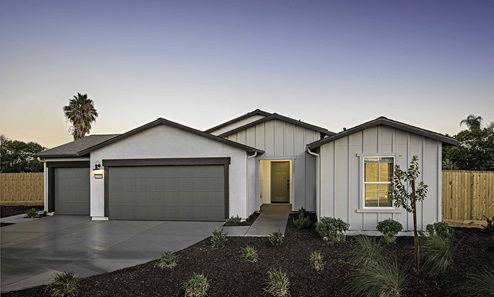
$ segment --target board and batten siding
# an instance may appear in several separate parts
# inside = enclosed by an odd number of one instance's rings
[[[316,161],[314,157],[306,153],[306,145],[320,139],[320,132],[316,131],[278,120],[273,120],[265,122],[228,136],[227,139],[233,141],[263,150],[266,152],[256,159],[256,196],[260,198],[259,171],[259,160],[292,160],[293,184],[293,209],[298,209],[303,207],[310,211],[315,211],[316,183]]]
[[[371,210],[363,208],[363,156],[395,156],[395,163],[403,169],[407,169],[413,155],[417,155],[419,159],[420,172],[419,181],[424,181],[428,186],[428,194],[424,201],[418,204],[417,218],[419,228],[424,229],[425,225],[441,221],[441,156],[442,142],[390,127],[382,125],[366,129],[325,144],[320,147],[321,209],[320,217],[333,217],[340,218],[350,224],[350,230],[376,230],[377,222],[390,218],[399,221],[403,226],[403,230],[413,230],[413,217],[402,208],[398,208],[394,210]]]

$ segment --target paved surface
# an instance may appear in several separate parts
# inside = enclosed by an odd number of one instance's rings
[[[284,236],[288,217],[291,211],[291,205],[263,205],[261,208],[261,212],[259,216],[254,223],[250,226],[223,227],[225,232],[228,232],[228,236],[246,236],[253,237],[260,236],[264,237],[269,235],[274,232],[281,231]]]
[[[65,271],[72,271],[78,276],[83,277],[124,268],[144,263],[157,258],[165,251],[176,251],[192,245],[205,238],[209,237],[214,229],[222,225],[222,222],[120,221],[91,221],[89,217],[66,216],[55,216],[36,219],[26,219],[19,223],[0,228],[1,237],[1,293],[39,285],[51,282],[54,274]]]

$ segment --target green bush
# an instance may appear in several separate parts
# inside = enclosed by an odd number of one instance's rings
[[[324,260],[320,252],[313,252],[311,254],[310,253],[309,262],[312,268],[317,271],[319,272],[319,271],[323,270],[324,264]]]
[[[64,272],[59,274],[55,274],[54,279],[46,288],[49,292],[50,296],[55,297],[70,297],[77,296],[78,290],[79,278],[75,276],[73,272]]]
[[[310,223],[310,220],[308,216],[300,215],[296,218],[293,218],[293,222],[297,229],[303,229],[308,227]]]
[[[438,222],[436,223],[427,225],[426,228],[428,235],[437,235],[447,239],[451,238],[453,235],[453,230],[449,227],[447,223],[442,222]]]
[[[434,233],[429,236],[423,238],[423,242],[421,244],[421,257],[423,261],[424,268],[432,274],[438,274],[446,271],[448,267],[452,264],[453,259],[454,247],[452,243],[449,239],[442,236],[438,233]]]
[[[396,239],[396,236],[403,228],[402,224],[392,219],[386,219],[386,220],[379,222],[377,226],[377,230],[383,233],[385,243],[390,244],[395,243]]]
[[[279,229],[278,231],[274,232],[270,234],[269,233],[268,239],[271,245],[275,246],[279,246],[282,244],[283,240],[283,235]]]
[[[242,257],[248,261],[253,263],[258,261],[258,254],[254,247],[248,246],[247,246],[242,249]]]
[[[397,297],[401,296],[402,290],[407,277],[404,271],[400,270],[396,259],[383,258],[374,265],[362,266],[357,269],[357,274],[355,277],[351,278],[347,286],[349,290],[353,291],[356,295],[363,296]]]
[[[164,252],[160,258],[158,260],[157,266],[160,268],[172,268],[176,266],[177,265],[176,262],[177,256],[172,252],[167,252],[169,251],[165,252]]]
[[[357,266],[362,267],[373,266],[377,265],[383,260],[384,254],[383,256],[384,251],[380,244],[375,239],[368,236],[356,236],[356,247],[348,253],[349,258],[351,263]]]
[[[26,211],[26,216],[29,218],[34,218],[38,217],[38,211],[34,208],[32,208]]]
[[[221,248],[225,246],[226,242],[228,239],[227,237],[228,233],[224,232],[223,229],[217,229],[213,231],[212,236],[210,241],[213,248]]]
[[[485,216],[483,217],[485,218],[487,223],[485,227],[484,225],[483,227],[486,231],[492,235],[494,235],[494,215],[491,219]]]
[[[207,277],[203,274],[199,274],[194,272],[192,277],[187,280],[183,285],[183,286],[185,293],[185,297],[199,297],[206,296],[207,294],[207,290],[209,289],[209,285]]]
[[[297,217],[302,217],[300,216],[308,217],[309,215],[309,213],[304,209],[306,208],[302,207],[297,211]]]
[[[266,288],[264,289],[266,293],[267,293],[273,296],[281,297],[285,296],[289,296],[289,289],[290,283],[286,273],[280,270],[276,270],[278,271],[269,271],[268,274],[268,280]]]
[[[348,229],[349,225],[339,218],[323,217],[320,221],[315,224],[316,230],[319,235],[326,241],[331,242],[344,242],[346,238],[345,233]]]
[[[236,216],[231,216],[230,218],[226,219],[226,221],[225,225],[228,226],[236,226],[240,225],[241,221],[241,219],[238,215]]]

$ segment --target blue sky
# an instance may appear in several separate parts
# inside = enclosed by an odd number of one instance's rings
[[[72,140],[61,109],[76,92],[86,93],[94,100],[99,116],[90,133],[121,133],[161,117],[203,130],[258,108],[296,118],[337,132],[383,115],[393,119],[442,133],[454,134],[460,131],[459,122],[469,114],[481,115],[486,123],[494,120],[494,1],[226,1],[0,1],[0,132],[9,138],[37,142],[49,148]]]

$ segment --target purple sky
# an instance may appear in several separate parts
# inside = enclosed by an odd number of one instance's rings
[[[49,148],[72,140],[61,109],[76,92],[86,93],[93,99],[100,115],[91,133],[121,133],[161,117],[203,130],[258,108],[296,118],[337,132],[383,115],[393,119],[442,133],[456,134],[460,129],[459,122],[469,114],[481,115],[486,123],[494,120],[494,1],[347,1],[94,1],[12,1],[0,0],[0,133],[11,139],[35,141]]]

